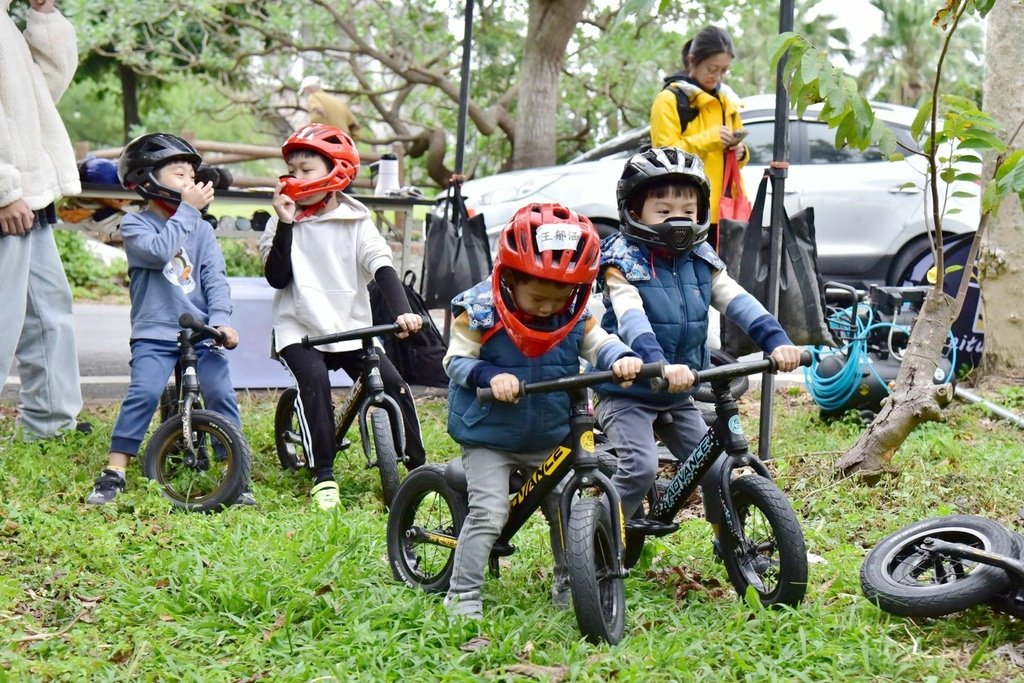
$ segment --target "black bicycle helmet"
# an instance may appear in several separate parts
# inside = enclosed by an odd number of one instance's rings
[[[626,164],[617,185],[617,201],[620,220],[620,232],[635,241],[651,247],[666,249],[675,254],[685,253],[706,241],[710,225],[710,187],[701,158],[673,147],[653,148],[633,155]],[[630,215],[629,200],[645,187],[653,183],[672,180],[695,187],[698,194],[698,217],[696,221],[681,217],[673,217],[660,224],[648,225],[639,222]]]
[[[181,202],[180,192],[167,187],[158,182],[155,175],[158,168],[171,161],[180,160],[188,162],[197,170],[202,161],[201,155],[189,142],[172,134],[156,133],[137,137],[126,145],[118,161],[118,177],[124,189],[133,190],[146,199],[168,201],[176,204]]]

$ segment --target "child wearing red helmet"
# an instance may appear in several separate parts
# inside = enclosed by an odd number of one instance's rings
[[[286,140],[281,150],[289,172],[275,188],[273,204],[277,217],[271,217],[259,244],[267,281],[277,290],[272,303],[273,349],[295,379],[304,422],[303,447],[310,456],[314,479],[311,496],[322,510],[336,508],[340,499],[332,467],[336,449],[329,371],[341,368],[354,377],[360,372],[360,341],[344,342],[304,350],[301,337],[325,335],[373,325],[367,284],[375,279],[404,336],[420,330],[422,318],[412,313],[394,266],[390,247],[374,226],[364,205],[342,192],[354,180],[359,167],[359,157],[351,138],[339,129],[323,124],[310,124],[299,129]],[[386,394],[397,402],[403,414],[407,461],[410,468],[423,464],[425,455],[411,390],[383,353],[379,365]]]
[[[562,393],[538,394],[516,400],[519,384],[579,373],[580,357],[628,382],[639,370],[642,362],[617,337],[604,331],[585,310],[599,266],[599,237],[589,220],[558,204],[530,204],[517,211],[500,234],[494,271],[490,278],[454,298],[451,342],[443,362],[450,381],[448,432],[461,447],[469,494],[469,512],[459,536],[446,606],[452,613],[474,618],[482,617],[481,589],[489,553],[508,516],[508,484],[511,471],[518,466],[536,467],[569,432],[570,399]],[[550,537],[555,558],[553,598],[557,606],[566,607],[569,597],[567,575],[563,563],[558,525],[553,523]],[[543,510],[550,523],[557,519],[557,494],[550,495]],[[496,403],[483,405],[476,400],[476,388],[492,388]]]

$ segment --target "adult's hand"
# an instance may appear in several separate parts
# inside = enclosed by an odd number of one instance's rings
[[[719,133],[722,144],[724,148],[729,148],[735,145],[739,142],[735,137],[731,128],[723,125],[719,127]]]
[[[33,212],[23,200],[19,198],[10,204],[0,208],[0,231],[6,236],[21,236],[27,234],[33,226],[35,216]]]
[[[56,0],[30,0],[31,8],[42,13],[51,13],[55,11]]]

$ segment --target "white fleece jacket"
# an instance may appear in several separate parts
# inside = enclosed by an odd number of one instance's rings
[[[293,227],[291,253],[293,280],[283,289],[275,290],[272,311],[275,351],[300,342],[303,335],[318,336],[351,330],[372,325],[372,314],[367,286],[379,268],[394,265],[391,249],[374,225],[365,206],[345,194],[338,193],[340,205],[330,212],[302,220]],[[277,217],[272,215],[259,242],[262,261],[266,263],[277,229]],[[359,349],[362,343],[357,340],[317,347],[326,352],[338,352]]]
[[[32,210],[43,208],[61,196],[79,194],[81,190],[74,152],[67,132],[55,105],[70,83],[77,67],[77,49],[75,28],[60,12],[46,13],[29,10],[26,29],[22,35],[8,12],[11,0],[0,0],[3,13],[0,17],[0,206],[6,206],[22,198]]]

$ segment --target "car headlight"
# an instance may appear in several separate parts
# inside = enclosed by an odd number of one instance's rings
[[[502,187],[480,195],[479,205],[487,205],[518,201],[530,196],[561,179],[565,174],[558,175],[534,177],[519,185]]]

